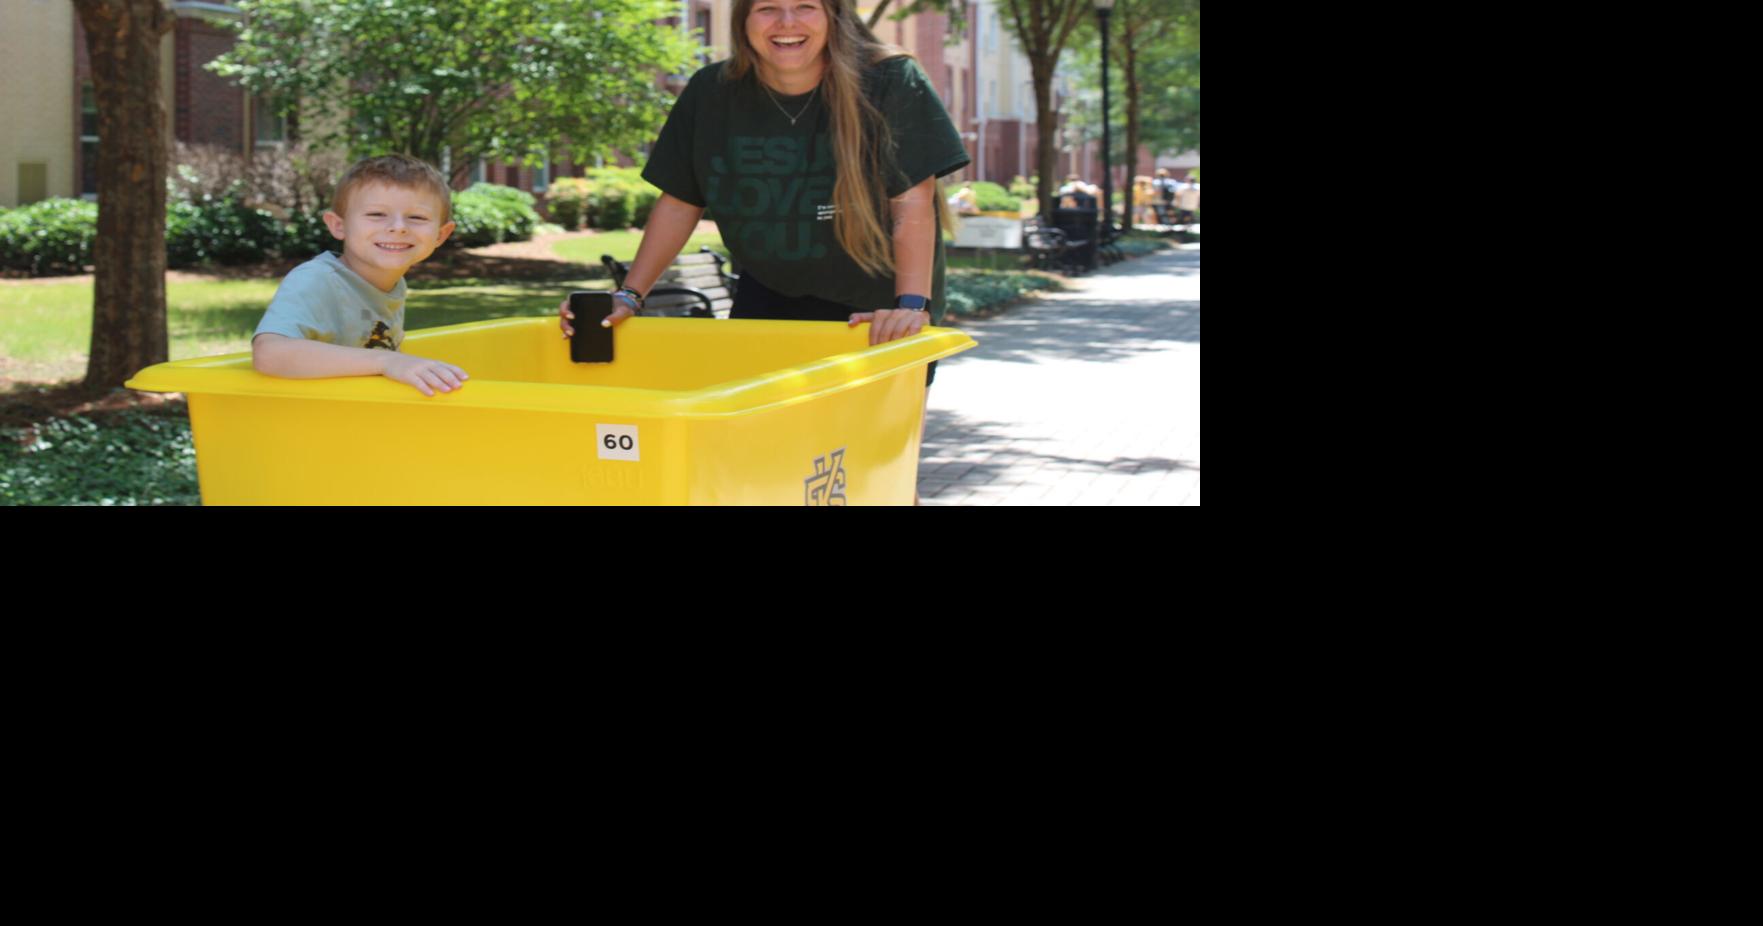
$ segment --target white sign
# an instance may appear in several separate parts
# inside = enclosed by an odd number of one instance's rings
[[[961,218],[953,243],[960,247],[1018,249],[1022,248],[1022,224],[1020,219],[977,216]]]
[[[605,460],[640,461],[640,449],[638,439],[638,428],[634,426],[596,424],[596,442],[599,458]]]

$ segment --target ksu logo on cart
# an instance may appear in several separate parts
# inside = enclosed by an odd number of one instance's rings
[[[810,507],[821,506],[835,506],[842,507],[847,505],[846,494],[847,477],[843,464],[846,448],[840,448],[827,455],[815,458],[813,462],[813,474],[805,479],[805,505]]]

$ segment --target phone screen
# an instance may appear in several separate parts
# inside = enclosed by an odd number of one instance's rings
[[[578,363],[610,363],[614,360],[613,339],[613,328],[602,327],[601,322],[614,311],[613,294],[606,292],[577,291],[570,294],[569,307],[574,317],[571,326],[575,332],[571,339],[570,350],[572,361]]]

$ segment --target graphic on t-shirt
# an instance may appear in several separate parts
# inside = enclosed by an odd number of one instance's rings
[[[814,475],[805,479],[805,506],[817,507],[822,506],[842,507],[847,505],[845,491],[847,483],[842,461],[847,448],[841,448],[826,456],[818,457],[814,460]]]
[[[397,346],[393,342],[390,327],[383,321],[378,321],[375,326],[367,341],[362,347],[370,349],[383,349],[397,351]]]
[[[830,145],[824,137],[733,135],[724,154],[711,156],[704,189],[710,209],[736,241],[730,241],[752,261],[821,259],[828,255],[827,231],[817,231],[816,223],[831,203],[835,177]]]

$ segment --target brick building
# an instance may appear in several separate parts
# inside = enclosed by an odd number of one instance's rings
[[[14,206],[50,197],[93,196],[96,190],[96,158],[101,155],[85,40],[70,0],[3,0],[0,4],[0,182],[0,206]],[[919,14],[902,21],[882,20],[875,29],[879,39],[903,46],[914,54],[937,89],[974,162],[950,180],[982,179],[1007,184],[1014,177],[1035,174],[1035,112],[1028,63],[1003,26],[1004,7],[995,0],[972,0],[961,40],[949,45],[950,23],[946,13]],[[204,66],[229,49],[232,39],[225,25],[243,15],[230,2],[168,2],[178,18],[162,49],[162,82],[171,137],[179,142],[219,147],[248,157],[260,150],[282,146],[299,127],[273,114],[240,87],[207,71]],[[700,30],[704,62],[726,58],[730,50],[729,15],[733,0],[678,0],[678,13],[664,24]],[[581,176],[588,167],[559,159],[536,168],[514,163],[475,163],[459,185],[485,180],[542,194],[554,176]],[[1089,176],[1088,152],[1065,152],[1060,166]],[[671,90],[681,89],[690,72],[656,78]]]
[[[70,0],[5,0],[0,6],[0,121],[0,206],[16,206],[51,197],[93,197],[97,188],[96,164],[102,150],[97,134],[97,114],[85,37]],[[205,70],[203,66],[230,48],[232,40],[223,23],[241,15],[231,4],[207,2],[171,2],[177,20],[161,48],[161,79],[171,139],[191,144],[214,145],[247,156],[264,147],[282,146],[287,135],[285,121],[264,111],[243,89]]]

